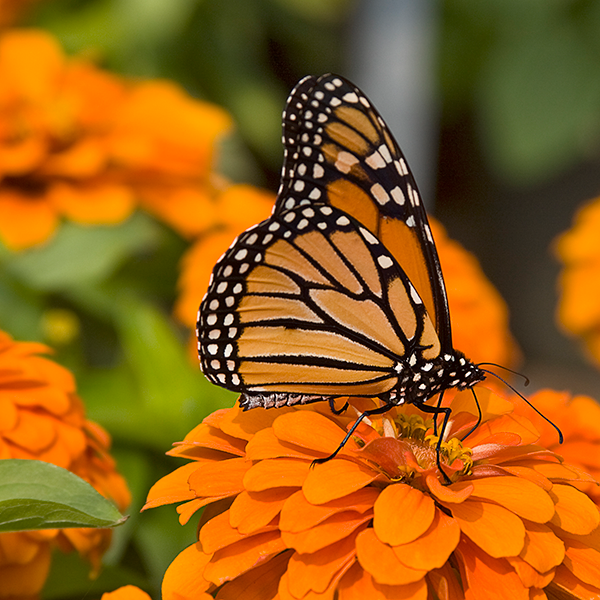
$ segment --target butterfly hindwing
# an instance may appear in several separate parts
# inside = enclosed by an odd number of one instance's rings
[[[436,357],[441,351],[435,329],[417,292],[395,259],[372,233],[350,216],[334,207],[320,203],[311,203],[276,213],[267,220],[240,235],[215,268],[213,281],[201,305],[198,329],[201,362],[204,373],[213,382],[233,390],[250,394],[270,393],[373,396],[388,392],[398,384],[403,363],[410,360],[406,353],[419,349],[419,361]]]
[[[419,192],[406,160],[385,123],[371,103],[356,86],[336,75],[325,75],[319,78],[306,77],[298,83],[289,97],[283,117],[284,164],[275,212],[282,212],[302,202],[318,202],[337,207],[355,218],[378,238],[399,263],[417,290],[435,324],[443,351],[450,351],[452,347],[450,323],[446,294],[438,256]]]

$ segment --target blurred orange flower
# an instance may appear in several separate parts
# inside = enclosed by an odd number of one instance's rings
[[[197,543],[184,550],[170,566],[163,582],[164,600],[218,597],[223,600],[252,597],[283,600],[336,597],[340,600],[377,599],[522,599],[554,597],[591,598],[600,594],[600,512],[590,499],[571,484],[592,479],[538,443],[539,434],[529,420],[512,413],[512,403],[480,385],[477,392],[484,422],[464,442],[459,441],[476,422],[473,398],[468,392],[457,393],[451,401],[453,415],[440,450],[443,468],[453,482],[446,486],[436,464],[436,438],[431,425],[413,406],[401,406],[362,424],[336,458],[311,468],[314,459],[333,453],[359,412],[375,406],[376,399],[353,398],[345,415],[333,415],[326,404],[242,412],[238,407],[213,413],[168,454],[192,460],[152,487],[145,508],[183,501],[178,510],[183,525],[198,508],[205,507]]]
[[[457,242],[449,238],[442,225],[431,217],[430,222],[439,255],[447,290],[449,307],[452,322],[453,346],[462,351],[474,362],[492,362],[506,367],[514,366],[520,360],[520,352],[515,341],[510,332],[508,309],[503,299],[485,275],[475,256],[466,250]]]
[[[0,332],[0,458],[36,459],[52,463],[70,470],[90,483],[103,495],[113,500],[122,511],[130,502],[130,494],[123,478],[117,473],[114,461],[108,453],[110,438],[100,426],[86,419],[82,402],[76,394],[74,379],[68,370],[38,354],[48,352],[48,348],[38,343],[15,342],[5,332]],[[88,529],[63,529],[0,534],[0,598],[35,598],[45,582],[49,569],[51,548],[57,547],[63,551],[76,550],[91,562],[94,570],[99,570],[101,557],[111,541],[110,530]]]
[[[0,237],[9,248],[16,250],[44,242],[50,238],[62,217],[84,224],[114,224],[126,219],[138,203],[170,223],[182,200],[191,196],[202,196],[212,190],[212,167],[216,141],[231,128],[231,118],[219,107],[192,99],[177,85],[164,81],[128,81],[98,69],[86,60],[66,57],[53,36],[38,30],[9,30],[0,35],[0,214]]]
[[[578,210],[573,227],[558,238],[555,247],[556,253],[563,266],[559,281],[560,298],[558,308],[558,321],[568,333],[581,338],[587,349],[589,355],[596,364],[600,365],[600,248],[598,233],[600,229],[600,197]]]
[[[112,592],[103,593],[101,600],[151,600],[151,598],[148,594],[137,587],[130,585],[126,585]]]
[[[211,273],[216,262],[238,235],[248,228],[267,218],[271,212],[275,198],[273,194],[248,185],[239,184],[228,187],[213,201],[207,200],[201,207],[206,219],[203,234],[183,257],[181,273],[178,284],[180,294],[175,307],[175,314],[180,321],[191,328],[195,327],[200,301],[207,290]]]
[[[31,6],[39,0],[0,0],[0,27],[5,27],[13,25],[22,17],[28,13]]]

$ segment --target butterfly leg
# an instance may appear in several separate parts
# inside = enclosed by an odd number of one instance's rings
[[[361,422],[366,418],[370,416],[384,413],[388,411],[397,404],[392,402],[388,402],[377,409],[368,410],[360,414],[335,451],[326,458],[315,459],[312,463],[312,467],[316,464],[322,464],[332,459],[340,452]]]
[[[482,422],[482,414],[481,407],[478,401],[477,397],[473,388],[470,388],[473,395],[478,412],[478,418],[475,424],[468,432],[468,433],[461,438],[461,441],[463,441],[473,433]]]
[[[423,403],[419,403],[415,402],[414,404],[423,412],[436,415],[443,414],[443,422],[439,432],[438,441],[436,447],[436,463],[439,470],[442,474],[445,480],[446,484],[452,483],[450,479],[441,466],[440,453],[441,445],[450,415],[452,411],[449,407],[442,407],[438,405],[434,406],[430,406]],[[434,424],[436,421],[434,417]]]
[[[329,401],[330,410],[336,415],[340,415],[346,411],[349,405],[349,402],[347,402],[343,405],[341,409],[336,409],[335,406],[335,402],[336,398],[330,398]]]
[[[433,420],[434,426],[434,433],[437,437],[438,434],[437,419],[437,414],[439,414],[444,411],[440,410],[441,405],[443,398],[445,390],[442,390],[439,394],[437,402],[435,406],[436,410],[435,415],[436,415]],[[419,408],[423,408],[420,406],[419,404]],[[424,410],[424,412],[429,412],[425,410]],[[442,429],[442,433],[443,435],[443,431]]]

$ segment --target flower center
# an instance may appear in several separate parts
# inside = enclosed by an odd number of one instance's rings
[[[394,428],[396,439],[408,445],[416,461],[418,468],[410,468],[409,464],[402,465],[401,470],[406,472],[406,476],[411,479],[420,474],[438,470],[437,462],[438,442],[439,444],[440,462],[446,474],[454,481],[461,476],[469,475],[473,465],[472,450],[464,446],[458,438],[442,439],[441,444],[439,435],[432,434],[434,424],[432,419],[425,419],[419,415],[398,413],[393,420],[384,425],[384,435],[390,436],[390,428]]]

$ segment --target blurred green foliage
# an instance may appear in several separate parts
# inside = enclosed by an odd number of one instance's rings
[[[76,557],[56,557],[45,598],[78,598],[134,582],[158,596],[162,574],[179,550],[194,541],[195,526],[180,527],[173,506],[138,514],[150,485],[180,464],[163,453],[214,409],[232,405],[236,396],[208,384],[190,358],[187,333],[172,317],[179,263],[188,242],[145,214],[138,214],[117,227],[83,227],[65,223],[52,241],[45,246],[16,254],[0,249],[0,327],[21,340],[41,340],[56,347],[56,359],[73,370],[90,418],[104,425],[114,438],[114,453],[134,495],[130,521],[117,532],[104,572],[91,589],[86,565]],[[42,27],[56,35],[68,52],[92,55],[103,67],[134,77],[164,77],[180,82],[191,94],[221,104],[233,114],[240,135],[223,146],[220,170],[233,178],[275,187],[281,162],[280,117],[286,95],[298,78],[308,73],[344,72],[354,1],[339,0],[40,0],[24,24]],[[548,179],[597,148],[600,135],[600,3],[590,0],[448,0],[442,4],[439,49],[439,90],[447,119],[472,111],[476,117],[481,144],[493,169],[508,181],[526,183]],[[64,337],[57,334],[59,323],[73,333]]]
[[[451,115],[469,108],[474,111],[481,143],[491,168],[502,178],[516,185],[538,183],[551,179],[599,149],[600,136],[600,4],[592,0],[490,0],[484,3],[473,0],[459,0],[444,2],[440,51],[440,84],[447,111]]]

